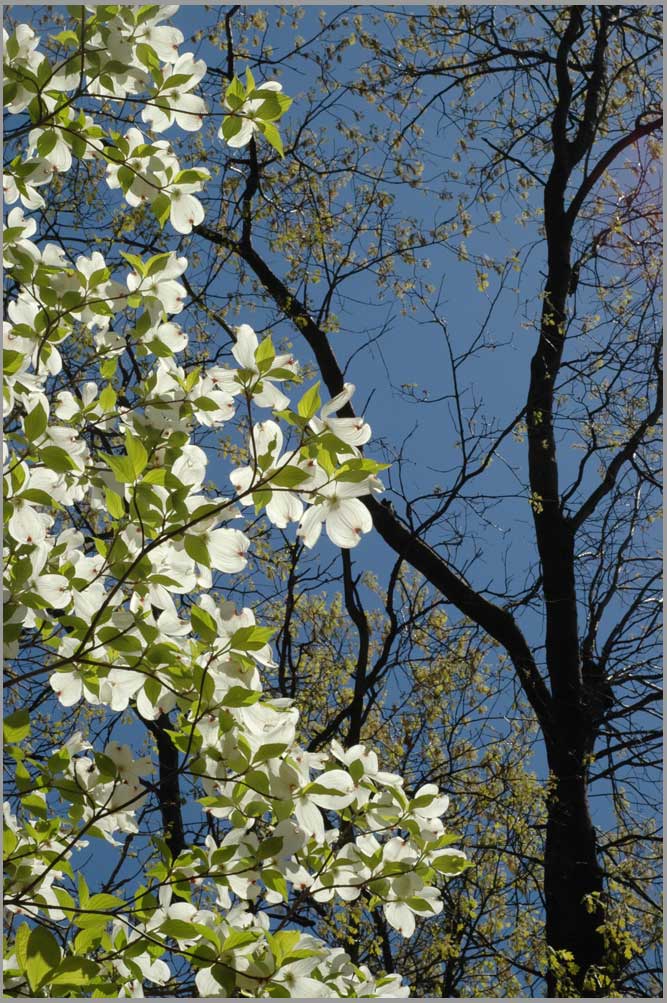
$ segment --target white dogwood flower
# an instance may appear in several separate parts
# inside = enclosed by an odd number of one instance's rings
[[[370,532],[372,528],[372,519],[368,510],[359,499],[369,493],[369,480],[361,482],[330,482],[318,488],[319,500],[307,509],[300,522],[296,535],[301,537],[306,547],[312,548],[318,541],[324,523],[329,540],[337,546],[348,549],[356,546],[364,533]]]

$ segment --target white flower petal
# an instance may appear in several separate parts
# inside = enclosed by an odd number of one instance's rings
[[[186,234],[191,232],[193,228],[204,220],[204,210],[198,199],[192,195],[173,192],[170,211],[170,221],[174,229],[179,233]]]
[[[239,572],[247,566],[247,553],[251,542],[240,530],[224,529],[211,530],[206,536],[207,545],[212,567],[218,570],[230,573]]]
[[[316,505],[309,508],[302,517],[297,532],[297,536],[302,538],[305,546],[310,549],[316,544],[320,536],[322,528],[322,523],[327,514],[327,510],[324,505]]]
[[[355,385],[351,383],[345,383],[343,391],[337,395],[328,402],[322,406],[320,413],[321,418],[324,419],[340,410],[343,406],[349,402],[355,391]]]
[[[257,393],[253,393],[253,403],[260,407],[268,407],[274,410],[281,410],[287,408],[290,403],[289,398],[281,391],[268,379],[263,379],[261,384],[263,389]]]
[[[195,981],[198,991],[199,996],[203,998],[208,997],[219,997],[221,987],[212,974],[212,968],[202,968],[195,974]]]
[[[248,466],[238,468],[231,473],[229,478],[237,493],[245,496],[239,499],[240,504],[245,505],[249,505],[253,504],[251,496],[243,494],[249,489],[253,482],[255,475],[253,468]]]
[[[258,345],[258,339],[253,329],[248,324],[243,324],[235,328],[236,341],[232,351],[233,356],[241,367],[255,371],[256,367],[255,359],[255,355]]]
[[[345,771],[335,769],[324,773],[316,779],[315,783],[320,787],[326,788],[330,793],[308,792],[307,796],[312,802],[321,807],[334,810],[338,810],[350,804],[355,799],[355,783],[351,776]]]
[[[356,498],[338,500],[330,506],[326,519],[326,530],[330,540],[337,546],[348,549],[357,545],[363,533],[369,532],[372,528],[372,519],[366,507]]]
[[[309,837],[313,837],[319,845],[324,842],[324,822],[320,811],[311,801],[305,798],[298,798],[295,802],[295,814],[300,826]]]
[[[413,912],[405,902],[389,902],[384,905],[384,913],[386,918],[390,925],[400,933],[403,937],[408,938],[414,933],[415,925],[415,920]]]
[[[252,138],[257,128],[255,124],[252,120],[245,118],[242,123],[240,129],[235,135],[230,138],[225,140],[228,146],[235,148],[240,148],[248,144]],[[219,134],[220,138],[224,138],[221,128]]]
[[[49,678],[49,683],[61,704],[66,707],[72,706],[80,700],[83,691],[82,680],[78,673],[72,672],[56,672]]]
[[[65,609],[69,604],[71,600],[71,591],[68,580],[64,576],[57,574],[46,574],[38,576],[32,585],[31,590],[35,592],[51,606],[57,609]]]
[[[361,418],[327,418],[326,424],[337,438],[350,445],[359,446],[366,444],[371,438],[371,427]]]
[[[14,503],[14,510],[8,522],[9,535],[18,543],[38,543],[46,538],[46,527],[44,522],[30,505],[17,499]]]
[[[291,522],[297,522],[301,519],[303,512],[303,505],[299,498],[292,492],[279,489],[275,489],[270,500],[266,507],[266,515],[277,528],[283,529]]]

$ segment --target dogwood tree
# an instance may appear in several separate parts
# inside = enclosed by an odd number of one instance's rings
[[[221,115],[219,139],[234,147],[262,141],[282,152],[278,122],[291,103],[276,82],[234,78],[214,110],[196,92],[207,67],[191,53],[181,53],[182,33],[168,23],[176,6],[68,7],[72,24],[55,37],[58,59],[26,23],[5,34],[5,101],[10,162],[5,166],[5,264],[9,286],[4,336],[5,470],[5,649],[9,711],[4,729],[12,795],[5,805],[5,989],[9,996],[144,996],[144,991],[199,996],[407,996],[400,974],[376,975],[303,929],[298,912],[303,901],[346,904],[364,896],[406,938],[414,932],[415,918],[440,912],[442,881],[468,866],[442,822],[448,799],[432,783],[410,792],[399,775],[383,771],[373,750],[332,741],[325,752],[309,753],[296,742],[298,713],[289,701],[262,693],[262,670],[272,665],[271,631],[234,603],[234,577],[246,567],[250,545],[243,518],[266,519],[315,547],[323,527],[337,547],[352,548],[373,526],[360,497],[381,493],[380,465],[360,453],[372,433],[363,419],[335,418],[355,387],[323,404],[316,384],[290,398],[301,379],[298,362],[243,323],[234,330],[233,366],[193,366],[179,316],[186,300],[188,259],[172,251],[146,257],[121,250],[126,268],[110,267],[93,243],[74,257],[49,237],[43,192],[67,171],[97,170],[108,198],[148,204],[162,226],[185,235],[205,217],[198,195],[210,179],[204,166],[179,163],[168,139],[156,138],[173,127],[195,133],[209,113]],[[87,705],[98,720],[111,722],[129,710],[155,742],[99,740],[80,729],[46,749],[33,743],[31,709],[12,705],[12,695],[28,677],[48,681],[55,716]],[[221,428],[242,413],[246,435],[229,465],[228,482],[212,487],[199,433]],[[206,839],[188,846],[182,826],[179,782],[187,778],[200,796],[187,808],[216,822]],[[131,859],[130,846],[149,835],[155,851],[111,894],[100,878],[111,856],[115,874]],[[148,835],[137,822],[147,797],[158,797],[163,829]],[[133,125],[117,128],[129,106]]]

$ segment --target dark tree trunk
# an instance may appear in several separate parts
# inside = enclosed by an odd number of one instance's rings
[[[546,936],[549,947],[557,951],[569,951],[579,971],[572,979],[579,996],[601,995],[583,988],[584,977],[591,966],[600,966],[604,961],[604,941],[598,929],[605,918],[600,897],[603,889],[603,875],[598,859],[598,848],[588,802],[586,777],[582,769],[578,774],[560,774],[553,771],[548,799],[548,814],[544,866],[544,885],[546,908]],[[548,997],[568,996],[570,992],[561,990],[554,972],[547,972]]]
[[[167,731],[170,726],[169,716],[163,713],[156,720],[150,721],[142,718],[147,728],[153,735],[157,744],[159,768],[158,795],[162,819],[164,838],[174,861],[187,846],[183,822],[179,775],[179,754]]]

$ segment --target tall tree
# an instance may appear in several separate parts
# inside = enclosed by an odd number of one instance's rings
[[[251,150],[249,159],[227,167],[244,178],[217,226],[203,225],[196,232],[252,278],[306,341],[331,394],[342,389],[348,364],[333,347],[333,333],[344,323],[333,307],[355,292],[361,274],[410,298],[407,268],[428,244],[450,244],[474,266],[482,292],[494,272],[504,279],[515,266],[530,274],[523,254],[471,253],[453,236],[487,224],[503,200],[523,196],[522,226],[535,226],[533,253],[543,261],[539,312],[526,312],[535,329],[529,378],[509,420],[476,433],[460,380],[465,357],[449,334],[453,380],[443,391],[453,402],[454,429],[462,452],[461,464],[435,496],[403,497],[404,517],[374,499],[366,501],[378,532],[399,558],[420,572],[453,607],[505,650],[539,725],[549,770],[544,868],[546,939],[552,953],[546,979],[549,994],[605,995],[624,975],[611,932],[613,848],[624,838],[629,854],[651,854],[639,808],[631,821],[621,808],[618,833],[601,840],[588,802],[591,784],[615,786],[624,776],[650,798],[651,771],[657,763],[657,570],[650,527],[657,511],[657,435],[661,409],[661,333],[657,307],[660,272],[657,142],[662,126],[657,75],[660,35],[658,11],[649,7],[600,6],[359,12],[354,25],[369,56],[359,76],[346,75],[345,52],[355,42],[349,21],[337,13],[312,38],[299,40],[282,65],[316,66],[321,85],[292,134],[309,139],[282,167]],[[437,538],[466,512],[470,525],[470,487],[488,473],[510,433],[526,429],[526,463],[512,462],[532,508],[536,570],[513,597],[474,584],[474,566],[466,573],[449,539],[442,547]],[[461,187],[453,219],[426,232],[420,221],[391,216],[401,183],[432,195],[438,184]],[[339,112],[340,133],[351,141],[344,154],[319,124],[359,94],[388,116],[384,127],[374,111],[367,133]],[[230,8],[224,21],[222,75],[229,74],[240,57],[260,67],[281,61],[275,55],[234,43],[234,18],[251,31],[247,17]],[[272,255],[278,249],[290,259],[290,271],[282,275]],[[326,169],[333,148],[347,171]],[[567,453],[571,444],[582,452],[576,465]],[[348,404],[339,415],[354,417]]]

